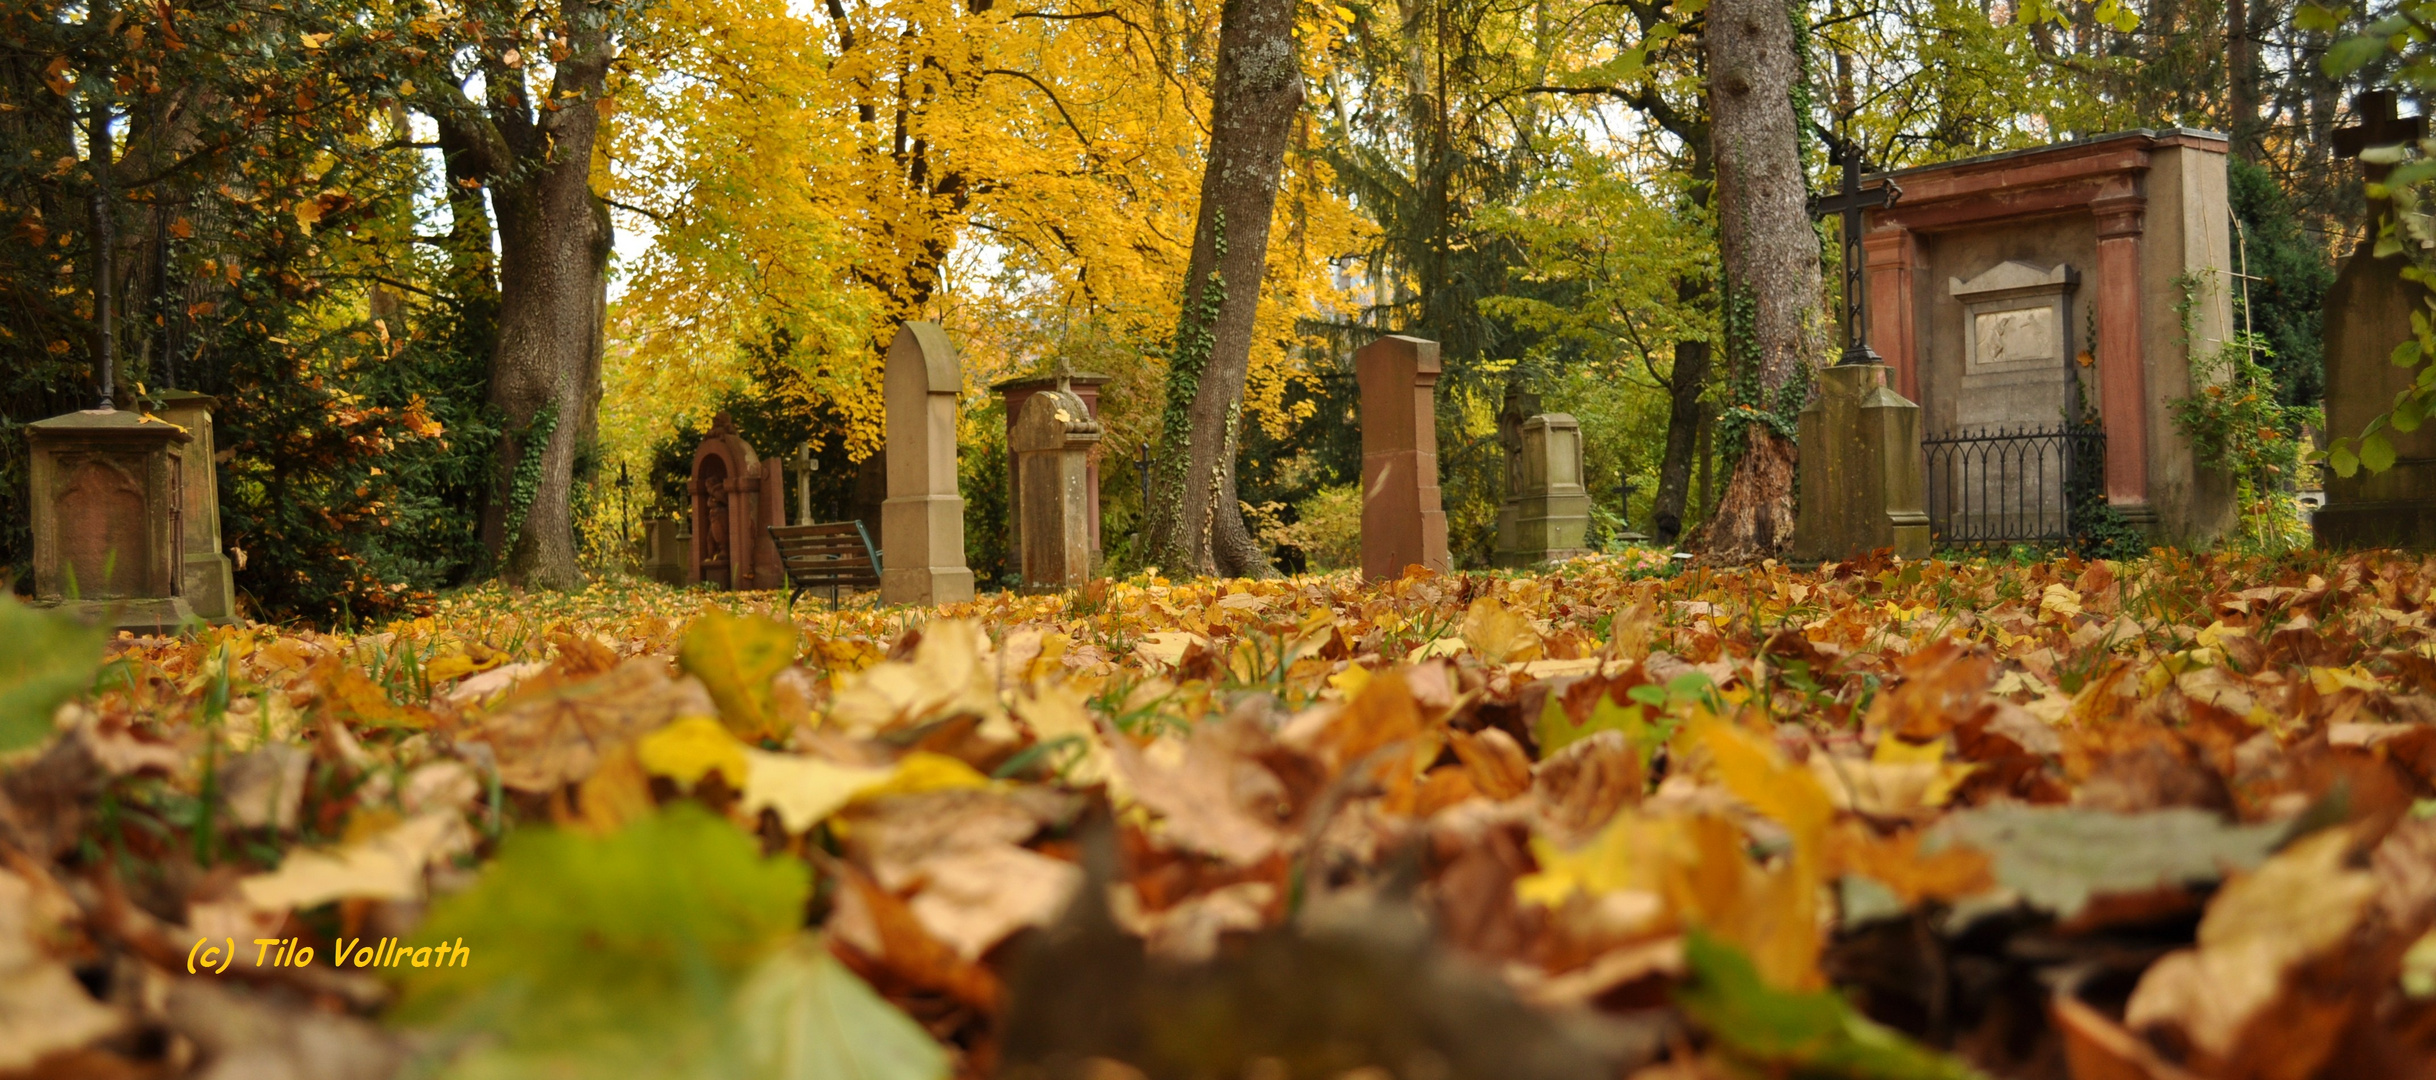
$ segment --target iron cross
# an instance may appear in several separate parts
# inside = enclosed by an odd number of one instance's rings
[[[1837,214],[1841,219],[1843,282],[1842,301],[1845,344],[1839,365],[1874,364],[1884,362],[1868,345],[1866,318],[1862,292],[1864,267],[1861,245],[1862,218],[1865,210],[1894,205],[1902,191],[1891,179],[1882,178],[1878,186],[1863,191],[1860,180],[1866,168],[1857,145],[1822,130],[1831,150],[1830,163],[1841,168],[1841,191],[1833,196],[1811,198],[1810,215],[1815,219]]]

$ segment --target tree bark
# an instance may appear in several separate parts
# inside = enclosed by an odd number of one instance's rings
[[[1811,366],[1826,354],[1818,239],[1808,216],[1792,90],[1800,74],[1790,10],[1781,0],[1719,0],[1709,8],[1704,44],[1708,61],[1712,140],[1728,371],[1746,387],[1757,386],[1758,400],[1738,401],[1737,406],[1771,412],[1792,405],[1787,387],[1806,388]],[[1703,525],[1693,544],[1711,562],[1744,561],[1777,554],[1790,542],[1794,524],[1795,445],[1764,422],[1742,424],[1743,451],[1708,522]]]
[[[1147,559],[1180,576],[1216,573],[1239,576],[1276,575],[1243,521],[1235,487],[1234,458],[1256,313],[1264,279],[1268,236],[1287,144],[1303,98],[1290,0],[1228,0],[1223,9],[1213,101],[1212,131],[1177,334],[1171,350],[1163,420],[1161,460],[1155,474]]]
[[[2254,62],[2249,23],[2249,7],[2246,0],[2228,0],[2226,60],[2229,86],[2227,131],[2233,154],[2246,160],[2256,161],[2259,100],[2258,73]]]
[[[1710,344],[1704,341],[1685,340],[1675,343],[1670,388],[1670,408],[1666,438],[1653,505],[1652,526],[1654,537],[1660,544],[1673,544],[1682,534],[1686,506],[1691,484],[1701,422],[1701,393],[1707,382],[1710,365]]]
[[[485,42],[479,64],[487,91],[484,109],[438,109],[444,145],[464,148],[451,156],[450,171],[481,177],[489,182],[499,237],[497,335],[489,377],[489,398],[505,422],[494,458],[493,493],[483,509],[482,537],[510,584],[569,590],[583,585],[573,527],[574,472],[579,453],[594,431],[599,393],[606,274],[611,238],[606,210],[590,187],[590,171],[607,71],[614,54],[611,8],[593,0],[560,0],[559,15],[565,48],[537,105],[528,98],[529,54],[520,55],[513,39]],[[495,25],[516,26],[511,12],[500,10]],[[458,228],[469,227],[473,208],[467,206]]]

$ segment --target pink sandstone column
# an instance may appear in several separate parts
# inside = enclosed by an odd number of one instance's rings
[[[2104,193],[2090,204],[2095,217],[2098,242],[2096,285],[2097,353],[2101,387],[2099,407],[2106,434],[2106,487],[2109,503],[2121,507],[2147,504],[2147,403],[2140,326],[2140,270],[2145,198],[2132,192],[2128,178],[2109,182]]]
[[[1921,261],[1917,235],[1899,225],[1872,230],[1863,239],[1865,271],[1867,276],[1868,325],[1870,344],[1887,361],[1893,376],[1893,388],[1907,400],[1918,401],[1917,370],[1917,325],[1913,293],[1914,273]]]

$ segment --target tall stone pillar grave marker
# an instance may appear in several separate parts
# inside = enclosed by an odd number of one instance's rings
[[[1521,424],[1518,449],[1508,460],[1507,493],[1499,514],[1497,562],[1501,567],[1520,568],[1585,554],[1591,501],[1583,480],[1583,447],[1579,422],[1567,413],[1542,413],[1530,417]]]
[[[931,605],[970,601],[974,595],[974,576],[965,562],[963,504],[957,483],[957,412],[962,383],[961,363],[943,330],[934,323],[915,321],[902,324],[890,347],[885,366],[886,464],[888,497],[881,507],[882,603]]]
[[[1441,502],[1435,432],[1434,387],[1441,371],[1438,342],[1394,334],[1377,340],[1355,352],[1363,452],[1362,564],[1366,580],[1396,579],[1408,566],[1419,565],[1440,573],[1450,572],[1446,519]]]
[[[1091,418],[1086,405],[1070,388],[1063,386],[1029,395],[1009,437],[1016,468],[1015,534],[1020,538],[1018,555],[1022,585],[1029,591],[1060,591],[1081,586],[1092,575],[1093,506],[1090,459],[1102,436],[1102,426]]]

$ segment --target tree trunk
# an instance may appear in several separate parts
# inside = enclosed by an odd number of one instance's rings
[[[2259,148],[2259,81],[2253,51],[2249,22],[2249,7],[2246,0],[2229,0],[2227,12],[2227,47],[2226,58],[2229,85],[2227,130],[2233,154],[2246,160],[2257,160]]]
[[[560,11],[564,49],[548,83],[527,89],[530,67],[505,41],[490,43],[478,62],[487,93],[482,112],[453,107],[436,110],[453,179],[479,176],[489,180],[499,242],[496,341],[489,374],[489,397],[504,425],[494,456],[493,490],[482,512],[482,539],[509,584],[575,589],[585,580],[577,559],[572,507],[577,458],[594,433],[599,395],[606,272],[612,237],[605,208],[589,185],[607,69],[614,54],[611,7],[593,0],[561,0]],[[451,204],[458,232],[477,228],[476,206]],[[480,263],[477,254],[459,250],[458,257]],[[503,8],[499,25],[516,25]]]
[[[1670,390],[1670,409],[1665,444],[1653,506],[1652,531],[1658,543],[1671,545],[1681,536],[1701,426],[1701,393],[1707,382],[1710,363],[1710,343],[1693,339],[1675,343]]]
[[[1303,98],[1290,0],[1228,0],[1223,10],[1213,99],[1212,132],[1177,334],[1171,351],[1163,417],[1161,460],[1155,476],[1147,558],[1178,576],[1215,573],[1240,576],[1274,576],[1275,572],[1243,521],[1235,488],[1234,459],[1254,324],[1265,272],[1267,241],[1286,146]]]
[[[1757,399],[1734,403],[1789,419],[1813,365],[1828,349],[1820,298],[1821,279],[1819,242],[1806,212],[1806,193],[1791,91],[1800,75],[1790,11],[1780,0],[1719,0],[1709,8],[1706,35],[1718,231],[1728,371],[1738,384],[1758,390]],[[1794,524],[1794,443],[1764,422],[1741,423],[1742,453],[1711,516],[1693,543],[1710,561],[1744,561],[1776,554],[1790,542]]]

